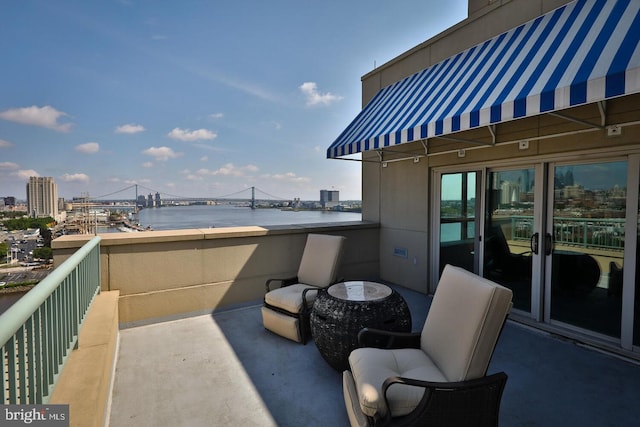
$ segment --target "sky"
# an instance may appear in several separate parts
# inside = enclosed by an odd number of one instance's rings
[[[361,109],[361,76],[467,17],[467,0],[424,0],[271,0],[160,1],[156,0],[19,0],[0,4],[0,195],[26,199],[26,183],[31,175],[53,177],[61,197],[134,199],[136,183],[141,194],[159,191],[163,198],[249,196],[251,187],[256,187],[256,197],[318,200],[320,189],[339,190],[341,200],[361,200],[360,162],[326,159],[326,150]]]

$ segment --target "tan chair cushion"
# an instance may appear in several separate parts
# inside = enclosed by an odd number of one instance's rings
[[[291,313],[300,313],[302,309],[302,294],[304,289],[317,287],[304,284],[296,284],[272,290],[265,294],[265,302],[270,305],[283,309]],[[318,293],[311,291],[307,293],[306,298],[309,308],[310,308]]]
[[[281,336],[297,342],[302,342],[299,330],[299,319],[296,317],[288,316],[270,309],[263,306],[262,309],[262,314],[263,324],[265,328]]]
[[[345,237],[341,236],[313,234],[309,234],[307,240],[297,275],[300,283],[323,287],[330,285],[336,280],[337,271],[341,255]]]
[[[459,381],[478,378],[484,376],[504,321],[511,307],[512,291],[497,284],[460,268],[447,265],[443,272],[434,296],[422,333],[421,346],[446,377],[446,381]]]
[[[367,418],[363,413],[358,400],[358,395],[353,377],[350,371],[346,370],[343,373],[343,394],[344,398],[350,425],[352,427],[369,427],[369,423]]]
[[[398,376],[422,380],[441,382],[446,381],[445,377],[431,359],[420,349],[408,349],[389,350],[370,348],[361,348],[353,351],[348,357],[361,411],[368,416],[382,415],[386,414],[387,410],[382,393],[383,382],[389,377]],[[387,394],[392,416],[396,417],[405,415],[414,410],[419,403],[424,393],[424,388],[402,385],[392,385],[389,389]]]

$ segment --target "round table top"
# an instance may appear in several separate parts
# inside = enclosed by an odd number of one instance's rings
[[[328,288],[328,294],[339,299],[351,301],[373,301],[388,298],[392,293],[392,288],[380,283],[365,281],[348,281],[346,282],[336,283]]]

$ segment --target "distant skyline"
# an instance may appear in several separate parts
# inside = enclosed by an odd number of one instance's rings
[[[3,59],[0,83],[0,195],[26,199],[25,187],[30,176],[53,177],[61,197],[69,199],[87,192],[92,197],[108,194],[136,183],[161,193],[189,197],[218,197],[256,186],[266,193],[285,198],[317,199],[321,189],[340,191],[341,200],[361,199],[360,163],[325,159],[326,149],[361,109],[361,76],[467,17],[467,0],[451,0],[444,8],[439,0],[409,0],[398,2],[372,0],[308,2],[214,1],[159,2],[148,0],[107,0],[102,2],[26,0],[1,5],[0,54]]]

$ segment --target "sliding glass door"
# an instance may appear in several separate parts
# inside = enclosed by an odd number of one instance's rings
[[[434,270],[431,283],[436,284],[444,265],[453,264],[486,277],[513,290],[514,312],[540,322],[594,337],[600,341],[616,342],[626,349],[640,349],[640,202],[640,154],[608,159],[578,160],[559,162],[544,162],[514,167],[504,166],[434,173],[435,202],[433,256]]]
[[[476,273],[478,269],[478,261],[476,257],[478,252],[478,242],[477,235],[479,228],[479,219],[477,201],[479,201],[479,183],[477,171],[467,171],[456,173],[447,173],[439,175],[440,188],[439,213],[439,274],[447,263],[461,267]]]
[[[512,289],[514,308],[529,313],[538,305],[538,294],[534,295],[533,282],[540,282],[538,270],[533,268],[539,266],[538,258],[540,251],[541,211],[538,206],[540,195],[536,195],[536,168],[532,166],[515,169],[489,170],[487,174],[485,197],[485,214],[483,246],[483,276]]]
[[[621,335],[622,303],[626,216],[626,194],[628,167],[626,161],[603,162],[554,165],[549,170],[549,198],[547,240],[551,245],[547,257],[547,276],[546,291],[547,315],[551,322],[558,322],[619,339]]]

